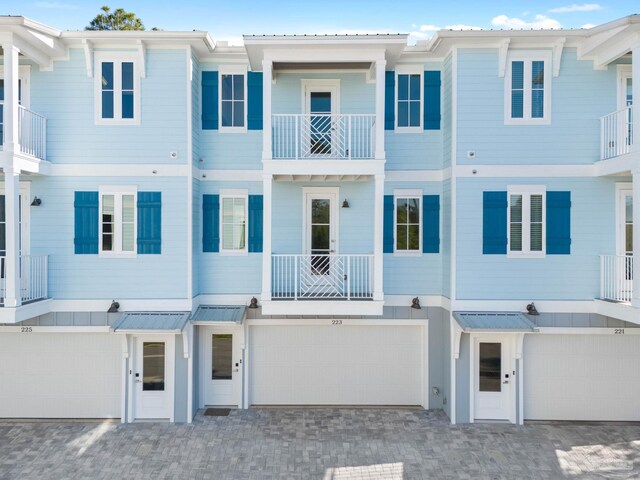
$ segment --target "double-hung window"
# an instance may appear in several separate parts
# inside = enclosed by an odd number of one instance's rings
[[[137,195],[136,187],[126,186],[105,186],[100,188],[99,195],[99,210],[100,214],[99,229],[100,254],[107,256],[136,256],[136,233],[137,211],[136,205]]]
[[[422,128],[423,109],[422,102],[422,83],[423,71],[416,69],[399,69],[397,73],[396,84],[396,129],[401,132],[420,132]]]
[[[507,66],[505,74],[505,124],[550,124],[551,92],[551,55],[544,52],[539,53],[531,53],[509,54],[507,61]]]
[[[220,236],[221,240],[221,245],[220,252],[228,254],[247,254],[248,230],[248,194],[245,192],[227,191],[229,192],[222,191],[220,197],[221,219],[220,226],[221,232]]]
[[[105,54],[100,55],[96,54],[95,71],[94,75],[96,79],[95,105],[96,123],[101,124],[140,124],[140,90],[138,69],[135,56],[123,53],[111,56]]]
[[[247,79],[246,66],[241,69],[220,68],[220,130],[230,132],[245,132],[247,129],[247,108],[246,94],[247,86],[246,81]]]
[[[400,254],[420,254],[422,251],[422,240],[421,236],[422,226],[422,217],[421,213],[422,207],[422,192],[399,191],[394,194],[395,208],[395,242],[394,240],[395,253]]]
[[[508,253],[512,255],[541,256],[545,254],[545,200],[546,192],[543,186],[519,186],[508,189]]]

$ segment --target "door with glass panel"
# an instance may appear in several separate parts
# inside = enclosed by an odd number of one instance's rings
[[[302,296],[313,297],[324,297],[339,296],[344,293],[344,266],[341,259],[338,255],[337,228],[337,210],[338,194],[337,189],[322,189],[322,191],[309,191],[305,193],[305,231],[304,246],[305,254],[302,258],[300,268],[300,291]]]
[[[0,74],[3,78],[0,78],[0,145],[4,144],[4,92],[5,90],[4,85],[4,69],[0,67]],[[20,106],[23,106],[23,98],[25,95],[23,84],[24,83],[22,78],[19,78],[18,83],[18,102]]]
[[[340,134],[340,125],[336,113],[336,103],[337,91],[335,87],[327,86],[307,86],[305,90],[305,115],[302,125],[302,157],[337,157]]]
[[[617,298],[630,298],[632,290],[633,270],[633,198],[631,189],[619,189],[617,202],[618,206],[618,217],[617,254],[619,259],[616,263],[618,280],[617,284],[619,289]]]
[[[630,65],[618,65],[619,72],[618,101],[618,110],[622,110],[631,106],[633,102],[632,89],[632,73]],[[618,142],[624,142],[625,148],[629,148],[633,141],[632,112],[629,108],[624,116],[619,116],[619,123],[617,127],[619,134]]]
[[[498,339],[476,339],[474,346],[475,353],[474,390],[474,420],[508,420],[510,416],[509,401],[512,382],[512,373],[509,367],[509,343]]]
[[[242,328],[225,328],[221,327],[211,328],[202,327],[202,342],[201,363],[204,367],[203,378],[203,398],[201,402],[202,406],[228,406],[241,407],[242,375],[243,370],[241,345],[242,337]]]
[[[6,273],[5,269],[6,247],[6,238],[7,230],[5,204],[5,195],[0,193],[0,301],[4,301],[5,291],[5,283]],[[20,194],[18,204],[19,242],[19,256],[28,255],[28,252],[23,252],[23,239],[25,236],[24,228],[26,228],[22,220],[24,206],[23,201],[24,195]],[[21,272],[21,277],[23,276],[23,272]]]
[[[135,366],[133,370],[134,378],[135,412],[133,418],[140,419],[168,419],[172,417],[171,413],[173,392],[172,371],[173,359],[173,339],[153,336],[136,337],[136,349]]]

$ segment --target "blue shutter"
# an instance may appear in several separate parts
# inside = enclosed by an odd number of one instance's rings
[[[496,191],[492,192],[483,192],[483,254],[507,254],[507,208],[508,204],[506,191]]]
[[[394,253],[394,197],[393,195],[384,195],[384,209],[383,232],[383,253]]]
[[[74,199],[74,250],[75,254],[98,254],[99,244],[99,211],[99,193],[91,191],[88,192],[76,191]]]
[[[440,100],[441,86],[441,75],[440,71],[424,71],[424,111],[423,126],[425,130],[440,130],[441,110]]]
[[[202,71],[202,130],[218,130],[218,71]]]
[[[248,72],[247,82],[248,94],[248,104],[247,121],[249,130],[263,130],[263,72]]]
[[[422,227],[423,231],[423,253],[439,253],[440,233],[440,200],[439,195],[423,195],[423,223]]]
[[[385,74],[385,130],[395,130],[395,71],[387,71]]]
[[[138,192],[137,209],[137,248],[138,254],[160,254],[161,252],[161,192]]]
[[[249,195],[248,200],[248,234],[248,251],[259,253],[263,251],[263,195]]]
[[[203,195],[203,252],[219,252],[220,237],[219,234],[219,226],[220,204],[219,195]]]
[[[571,240],[571,217],[570,213],[571,207],[571,192],[567,191],[550,191],[546,193],[546,254],[570,254]]]

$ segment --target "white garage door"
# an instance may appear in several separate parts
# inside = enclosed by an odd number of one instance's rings
[[[423,327],[401,326],[312,326],[255,326],[250,329],[250,403],[258,405],[422,405],[423,376]]]
[[[121,337],[112,334],[22,333],[0,333],[0,417],[39,418],[120,418],[120,407],[122,348]]]
[[[640,420],[640,335],[525,335],[524,347],[524,419],[543,420],[636,421]]]

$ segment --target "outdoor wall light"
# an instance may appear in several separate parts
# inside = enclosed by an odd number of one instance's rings
[[[412,301],[411,308],[416,309],[421,309],[421,307],[420,302],[418,297],[416,297],[412,299]]]
[[[345,197],[345,199],[342,204],[342,208],[350,208],[350,206],[348,201]]]
[[[248,307],[250,309],[257,309],[258,307],[258,301],[256,297],[252,297],[250,301],[250,303]]]
[[[437,397],[440,395],[440,391],[439,387],[434,387],[436,386],[432,387],[432,394]]]
[[[42,200],[40,199],[36,196],[34,196],[34,198],[31,204],[31,206],[40,206],[42,204]]]
[[[107,312],[108,313],[117,313],[119,308],[120,308],[120,304],[114,300],[113,300]]]
[[[533,302],[532,302],[526,306],[527,313],[530,315],[536,316],[540,314],[539,313],[536,308]]]

